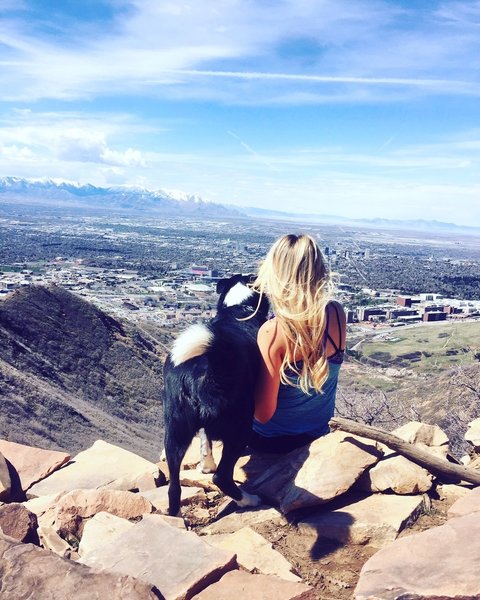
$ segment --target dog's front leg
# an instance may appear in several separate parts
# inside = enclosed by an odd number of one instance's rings
[[[212,446],[211,442],[203,428],[199,430],[200,444],[200,469],[202,473],[211,473],[215,472],[217,467],[213,458],[212,450]]]

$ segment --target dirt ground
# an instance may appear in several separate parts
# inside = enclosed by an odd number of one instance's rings
[[[277,525],[271,522],[251,526],[273,544],[274,549],[281,553],[293,566],[295,573],[301,577],[303,581],[315,589],[318,600],[347,600],[351,599],[363,565],[378,549],[365,545],[346,545],[324,538],[315,539],[299,532],[294,524]],[[222,495],[210,493],[207,505],[192,505],[183,509],[188,527],[200,533],[204,526],[215,520],[219,509],[225,501]],[[413,525],[400,533],[400,537],[417,533],[444,523],[449,502],[433,499],[429,510],[425,511]],[[233,506],[227,512],[233,512]]]

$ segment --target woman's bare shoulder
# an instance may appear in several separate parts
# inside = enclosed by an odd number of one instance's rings
[[[286,338],[279,323],[275,317],[263,323],[258,332],[257,339],[259,344],[265,345],[276,348],[283,348],[286,343]]]

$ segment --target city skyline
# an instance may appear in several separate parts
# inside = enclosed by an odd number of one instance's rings
[[[480,79],[474,59],[479,53],[480,1],[360,1],[255,1],[217,0],[210,3],[114,0],[76,3],[0,0],[0,71],[3,83],[0,99],[0,176],[59,179],[102,186],[133,185],[152,189],[180,190],[220,203],[294,212],[330,214],[353,218],[432,219],[464,225],[479,225]]]

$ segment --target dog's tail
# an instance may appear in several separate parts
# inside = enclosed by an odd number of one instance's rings
[[[210,346],[213,340],[213,334],[206,324],[195,324],[186,329],[174,342],[170,355],[173,365],[177,367],[188,360],[201,355],[205,353]]]

